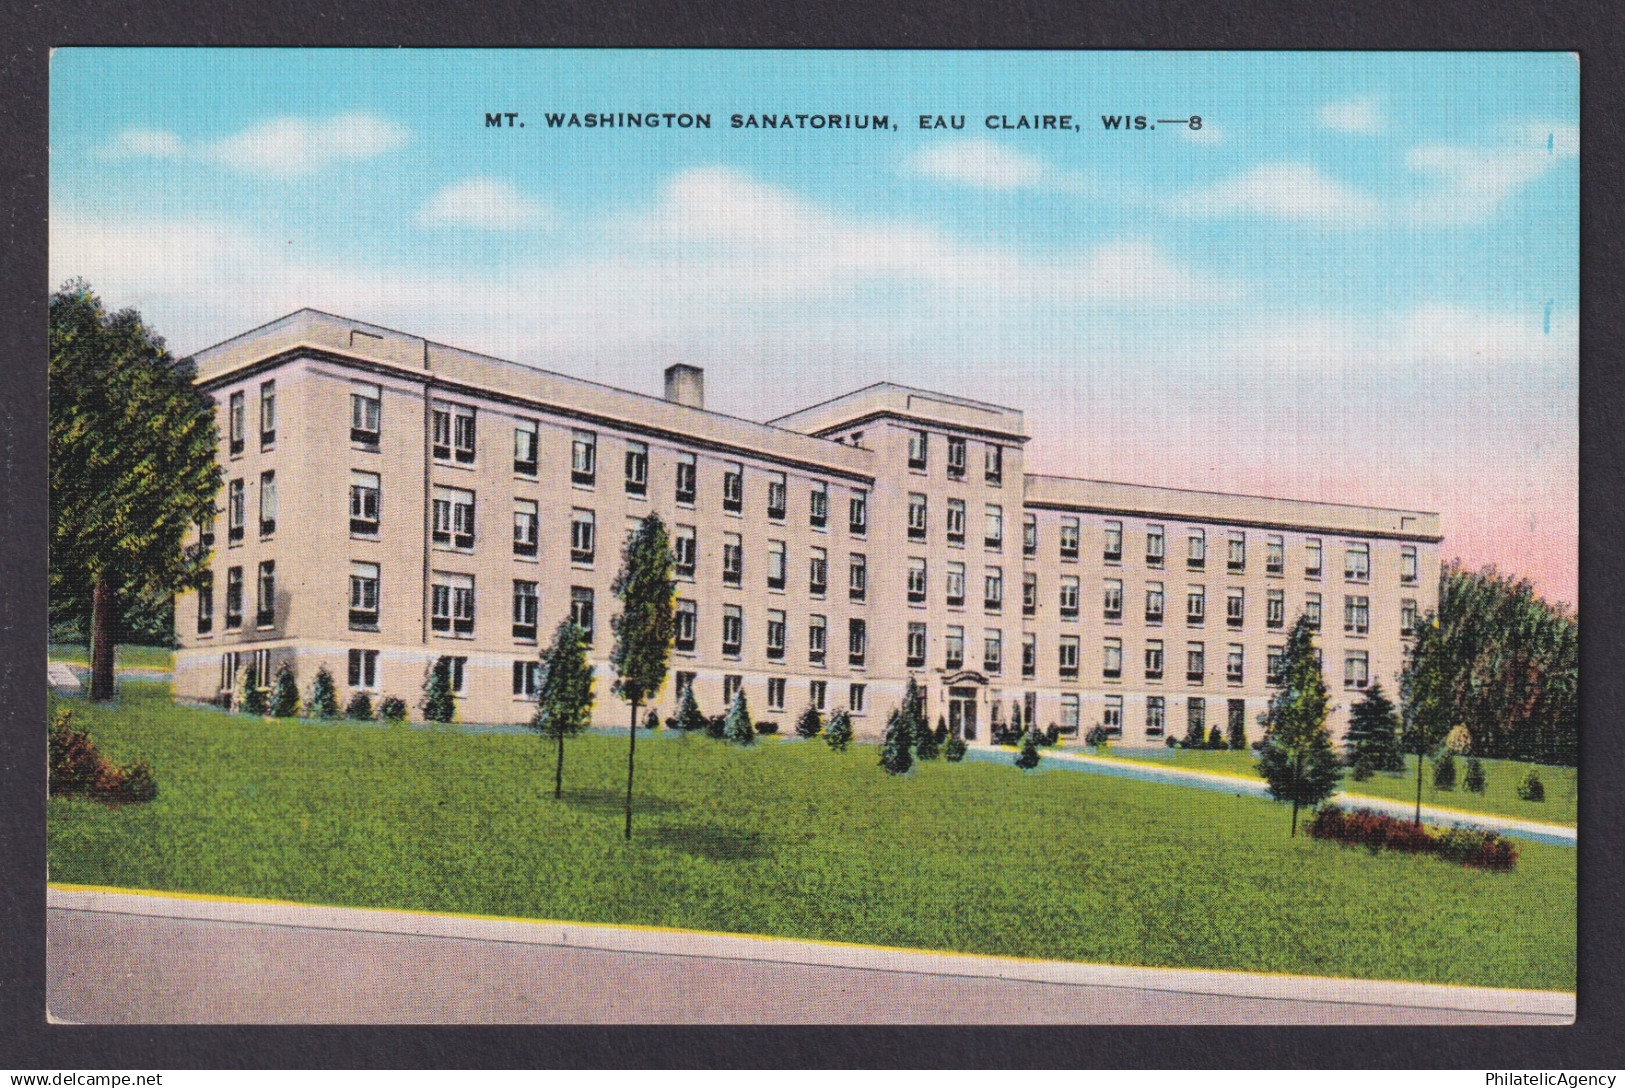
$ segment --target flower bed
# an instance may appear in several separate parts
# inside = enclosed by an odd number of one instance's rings
[[[1435,831],[1395,817],[1363,808],[1347,811],[1336,805],[1320,807],[1308,830],[1313,838],[1335,841],[1344,846],[1364,845],[1374,853],[1387,849],[1413,854],[1426,853],[1467,867],[1497,871],[1510,871],[1515,865],[1519,850],[1495,832],[1460,826],[1441,831]]]

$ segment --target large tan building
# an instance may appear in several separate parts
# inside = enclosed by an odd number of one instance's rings
[[[805,705],[851,708],[859,735],[877,735],[911,675],[924,683],[930,712],[978,743],[1015,713],[1074,735],[1100,725],[1134,745],[1184,735],[1193,719],[1222,730],[1238,715],[1255,737],[1288,627],[1305,611],[1321,625],[1320,647],[1340,726],[1361,688],[1397,677],[1410,629],[1435,606],[1440,538],[1437,514],[1168,489],[1026,474],[1024,417],[1016,410],[882,382],[763,424],[704,410],[700,370],[668,367],[663,400],[535,369],[306,309],[197,354],[198,382],[217,401],[226,487],[217,523],[202,528],[213,547],[211,584],[177,602],[176,694],[212,701],[289,660],[306,693],[317,667],[329,667],[344,699],[356,688],[418,704],[426,672],[440,656],[451,659],[463,722],[521,722],[533,715],[539,648],[570,615],[592,632],[600,724],[625,724],[628,708],[609,694],[613,582],[625,533],[648,512],[658,512],[673,532],[679,581],[673,677],[656,705],[666,715],[690,682],[705,713],[719,713],[742,686],[755,715],[789,724]]]

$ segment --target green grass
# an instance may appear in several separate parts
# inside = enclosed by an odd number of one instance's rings
[[[150,759],[161,790],[155,803],[118,807],[59,797],[48,802],[50,879],[54,881],[406,909],[640,924],[1082,961],[1396,979],[1565,990],[1575,985],[1576,851],[1526,842],[1514,873],[1473,872],[1427,857],[1379,855],[1287,836],[1288,811],[1263,800],[1050,768],[1026,775],[1001,762],[928,763],[907,778],[887,779],[868,745],[837,755],[822,744],[774,740],[743,751],[699,736],[640,736],[636,839],[620,839],[626,738],[593,734],[567,742],[565,800],[551,798],[551,754],[535,736],[255,720],[170,705],[162,686],[127,682],[116,710],[70,701],[109,759]]]
[[[1577,775],[1576,768],[1530,764],[1519,761],[1483,759],[1487,789],[1482,795],[1469,792],[1459,784],[1465,779],[1466,760],[1457,758],[1457,788],[1443,791],[1432,787],[1432,761],[1424,769],[1422,804],[1468,812],[1498,815],[1569,826],[1577,826]],[[1109,749],[1103,756],[1182,769],[1257,778],[1255,759],[1252,752],[1196,749]],[[1377,774],[1360,783],[1345,773],[1341,788],[1349,793],[1414,803],[1416,797],[1415,758],[1407,757],[1405,774]],[[1518,797],[1516,788],[1528,768],[1536,765],[1546,790],[1544,802],[1527,802]]]
[[[174,652],[171,648],[130,644],[119,644],[116,649],[116,661],[119,667],[169,670],[173,668]],[[48,660],[89,667],[90,661],[89,647],[83,645],[51,643],[48,647]]]

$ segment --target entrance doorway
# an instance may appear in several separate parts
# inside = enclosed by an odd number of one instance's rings
[[[975,688],[963,687],[955,687],[948,690],[949,729],[952,735],[959,736],[968,741],[977,740],[977,692]]]

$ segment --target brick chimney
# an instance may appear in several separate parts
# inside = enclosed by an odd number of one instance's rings
[[[665,384],[664,400],[698,409],[704,408],[704,368],[678,363],[667,367],[664,372]]]

